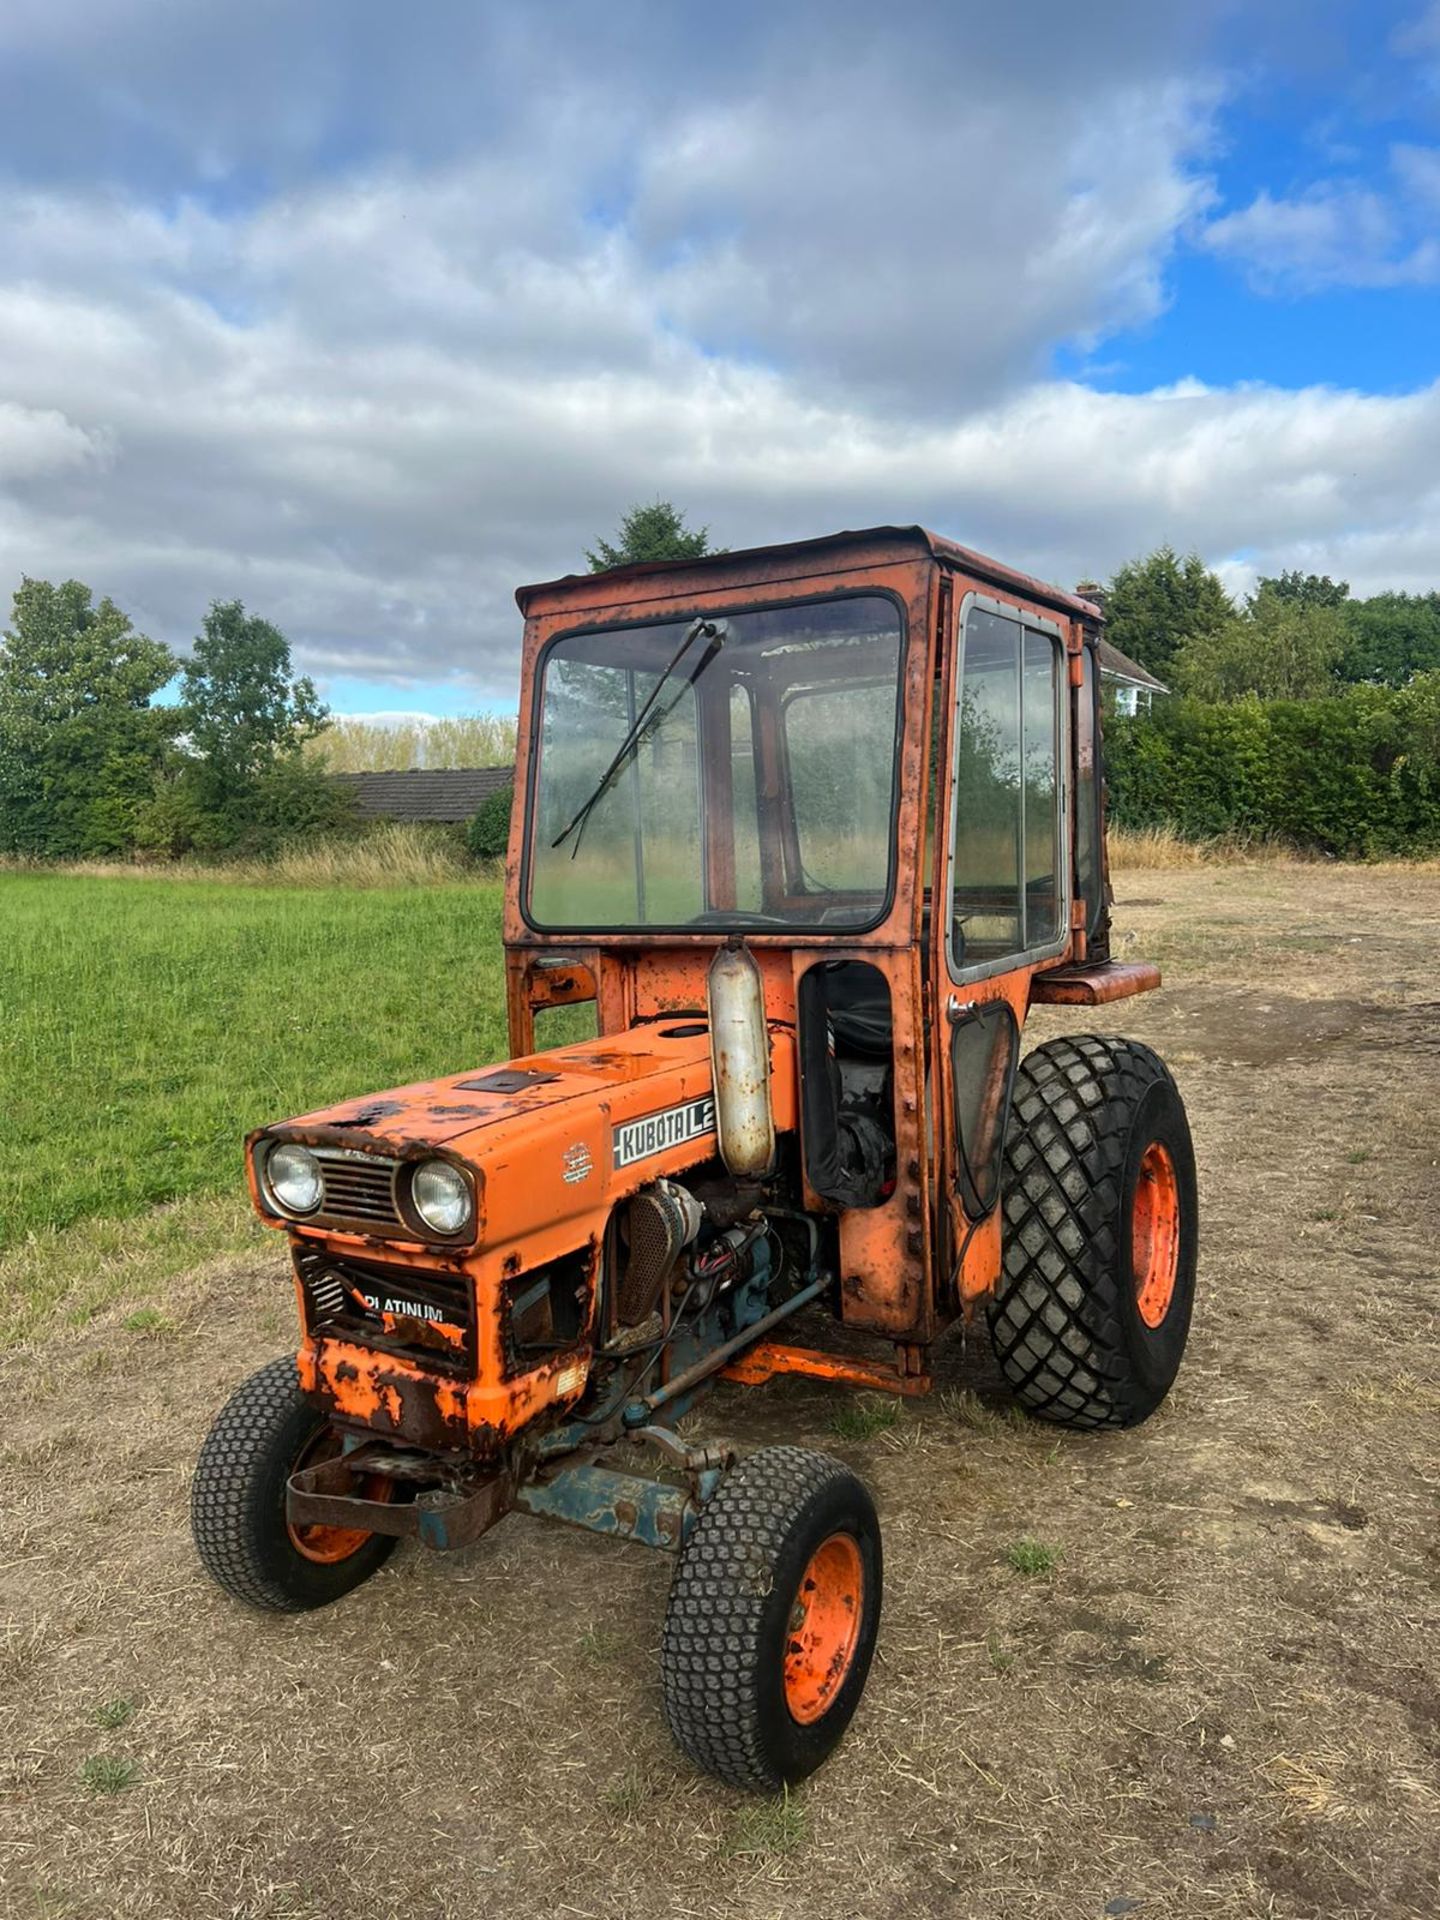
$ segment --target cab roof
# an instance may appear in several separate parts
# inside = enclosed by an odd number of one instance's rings
[[[541,600],[565,601],[568,589],[584,584],[593,590],[600,582],[622,586],[675,574],[703,576],[762,569],[773,579],[777,565],[794,567],[797,574],[812,571],[812,565],[834,564],[846,548],[853,551],[853,564],[865,565],[885,556],[875,550],[900,547],[926,554],[953,570],[1012,591],[1022,597],[1095,623],[1103,622],[1103,613],[1096,604],[918,526],[886,526],[837,533],[800,541],[730,551],[698,558],[627,565],[596,573],[572,574],[517,589],[516,600],[522,613],[529,614]]]

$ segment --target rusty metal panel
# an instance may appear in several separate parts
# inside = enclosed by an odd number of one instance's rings
[[[1155,963],[1106,961],[1087,966],[1070,966],[1039,971],[1032,976],[1030,986],[1030,1004],[1094,1006],[1160,988],[1162,971]]]
[[[914,524],[847,531],[808,540],[743,549],[698,560],[655,562],[612,569],[598,575],[571,575],[517,589],[517,605],[526,616],[558,604],[595,608],[675,597],[696,582],[724,578],[798,579],[841,572],[921,552],[993,584],[1009,586],[1029,599],[1098,622],[1104,617],[1096,604]]]
[[[582,1463],[521,1485],[515,1497],[516,1506],[526,1512],[551,1518],[595,1532],[626,1538],[660,1550],[678,1551],[696,1516],[691,1497],[685,1490],[643,1477]]]
[[[853,1386],[917,1397],[928,1392],[932,1384],[929,1374],[923,1371],[910,1372],[893,1363],[861,1360],[833,1353],[761,1341],[723,1369],[723,1377],[741,1384],[758,1385],[781,1373],[801,1375]]]

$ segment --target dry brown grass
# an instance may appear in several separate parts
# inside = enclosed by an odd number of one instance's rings
[[[476,862],[450,831],[404,822],[382,821],[355,839],[328,839],[309,847],[293,847],[270,859],[241,859],[221,863],[132,861],[80,861],[57,864],[0,856],[0,871],[45,873],[62,872],[90,878],[164,879],[179,882],[228,883],[267,886],[370,888],[494,883],[502,877],[500,863]]]
[[[245,863],[236,876],[255,884],[276,884],[309,887],[370,887],[447,885],[466,882],[492,883],[499,875],[494,863],[477,864],[454,836],[436,829],[386,820],[356,840],[325,841],[312,848],[291,848],[267,862]]]
[[[1131,829],[1111,826],[1108,835],[1110,864],[1116,870],[1174,869],[1204,865],[1287,864],[1315,858],[1279,841],[1230,837],[1195,840],[1185,839],[1170,827]]]

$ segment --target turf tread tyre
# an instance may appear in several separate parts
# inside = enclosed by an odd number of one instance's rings
[[[776,1446],[750,1455],[729,1472],[706,1506],[682,1554],[672,1582],[662,1640],[661,1671],[665,1719],[678,1745],[697,1766],[742,1790],[773,1793],[813,1772],[840,1741],[863,1692],[878,1629],[883,1575],[879,1528],[871,1496],[857,1476],[830,1455],[792,1446]],[[814,1546],[838,1528],[854,1534],[865,1568],[864,1616],[849,1670],[833,1706],[813,1725],[800,1726],[785,1708],[781,1675],[791,1601]]]
[[[245,1380],[218,1414],[202,1446],[191,1488],[191,1525],[198,1556],[207,1573],[223,1590],[242,1602],[265,1611],[300,1612],[326,1605],[370,1577],[398,1544],[393,1537],[374,1535],[348,1559],[326,1565],[306,1559],[290,1541],[284,1517],[285,1484],[296,1460],[324,1423],[322,1417],[300,1389],[294,1357],[282,1355]]]
[[[1005,1161],[1002,1274],[988,1313],[992,1345],[1005,1379],[1026,1409],[1042,1419],[1077,1428],[1129,1427],[1148,1417],[1168,1393],[1183,1354],[1193,1302],[1196,1242],[1194,1161],[1187,1120],[1173,1077],[1154,1050],[1134,1040],[1085,1036],[1049,1041],[1026,1056],[1017,1072]],[[1175,1290],[1163,1324],[1152,1332],[1138,1318],[1130,1260],[1130,1212],[1139,1157],[1151,1138],[1160,1138],[1171,1154],[1181,1194],[1181,1242]]]

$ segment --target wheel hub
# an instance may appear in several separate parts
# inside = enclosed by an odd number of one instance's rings
[[[1132,1213],[1132,1264],[1139,1316],[1147,1327],[1156,1329],[1164,1322],[1174,1294],[1179,1264],[1180,1232],[1180,1194],[1174,1164],[1167,1147],[1155,1140],[1145,1151],[1139,1167]]]
[[[859,1636],[863,1612],[865,1577],[858,1543],[850,1534],[836,1532],[819,1545],[803,1572],[792,1609],[784,1666],[784,1689],[787,1708],[795,1721],[808,1725],[821,1717],[835,1701],[850,1670]]]
[[[319,1564],[333,1564],[346,1560],[359,1551],[372,1537],[371,1530],[315,1524],[297,1526],[286,1519],[286,1530],[291,1543],[304,1558]],[[305,1448],[295,1464],[296,1470],[318,1465],[340,1453],[340,1441],[332,1429],[325,1429]],[[364,1477],[359,1490],[364,1499],[388,1502],[393,1496],[393,1485],[388,1475],[373,1473]]]

